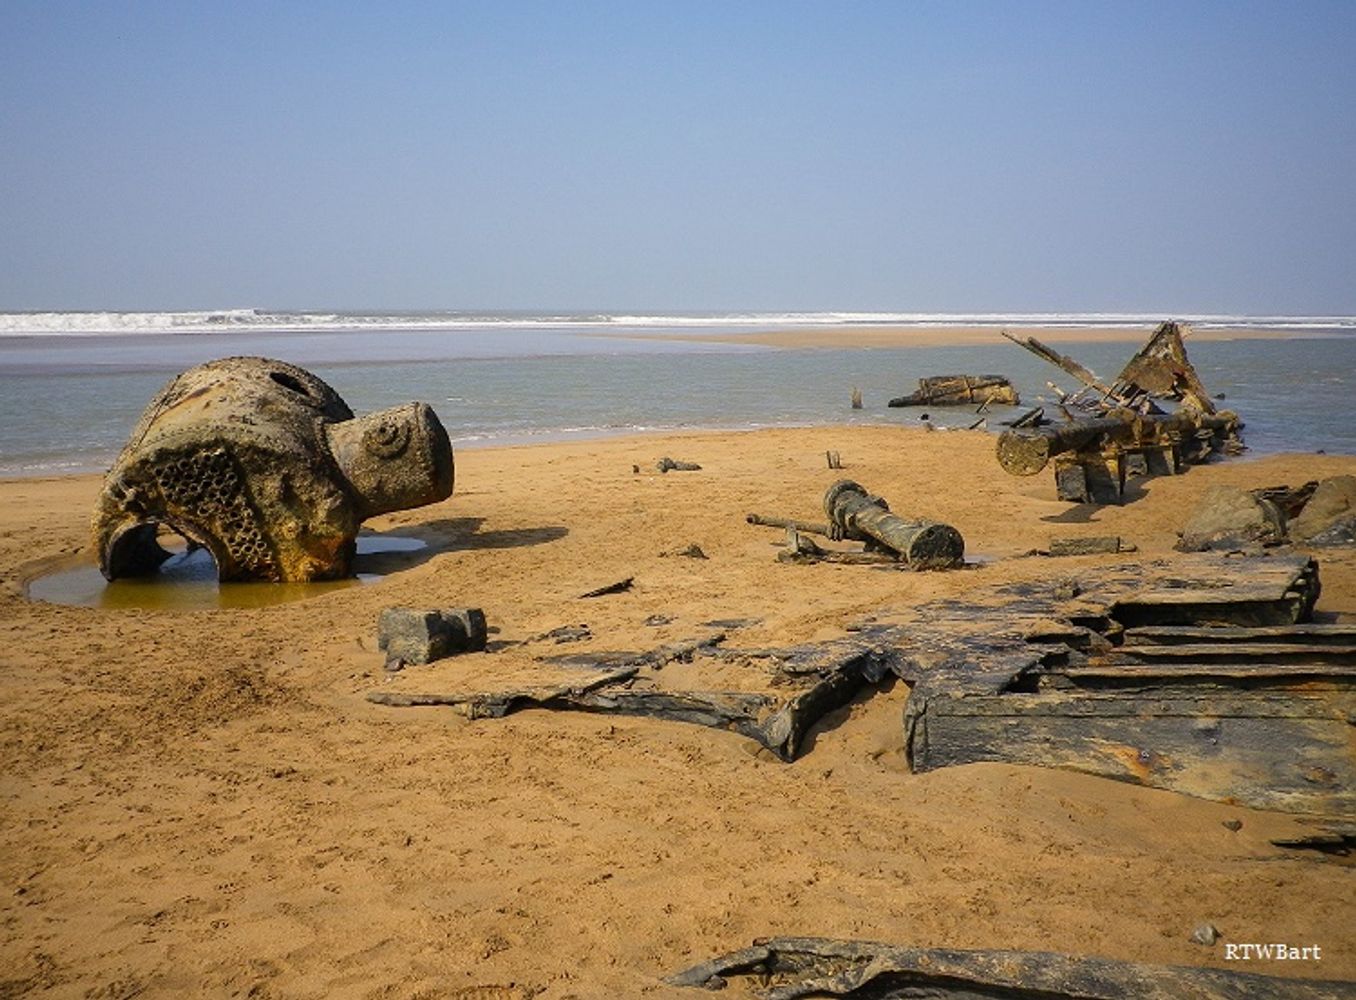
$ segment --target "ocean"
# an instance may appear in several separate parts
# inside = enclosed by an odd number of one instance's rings
[[[1146,338],[1161,317],[1119,314],[715,313],[643,314],[270,312],[248,309],[176,313],[0,313],[0,477],[103,471],[112,460],[147,402],[177,371],[212,358],[248,354],[279,358],[306,367],[330,383],[358,413],[417,399],[432,404],[458,448],[681,429],[738,429],[830,423],[919,424],[920,410],[886,408],[887,399],[910,392],[922,376],[953,373],[1006,374],[1030,406],[1050,397],[1047,380],[1072,391],[1072,379],[1002,338],[999,330],[1059,327],[1088,328],[1088,341],[1057,345],[1102,376],[1112,378],[1138,345],[1096,338],[1098,328],[1143,327]],[[1356,454],[1356,429],[1339,406],[1356,388],[1356,317],[1177,316],[1197,329],[1244,327],[1284,332],[1288,339],[1188,341],[1189,353],[1206,386],[1245,421],[1244,440],[1255,454],[1283,451]],[[695,339],[716,334],[810,328],[823,331],[825,342],[855,326],[921,328],[943,325],[993,328],[991,346],[787,349]],[[976,419],[969,408],[933,408],[928,417],[939,427],[962,427]],[[849,408],[854,387],[863,395],[863,409]]]

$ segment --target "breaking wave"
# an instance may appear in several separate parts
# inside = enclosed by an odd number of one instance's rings
[[[506,329],[627,330],[775,329],[793,327],[884,326],[909,327],[958,326],[1009,327],[1103,327],[1150,326],[1169,317],[1203,328],[1231,328],[1356,330],[1356,316],[1321,316],[1171,315],[1164,313],[931,313],[897,312],[541,313],[428,311],[424,312],[344,312],[274,311],[252,308],[201,311],[155,312],[74,311],[0,313],[0,337],[218,333],[234,331],[445,331]]]

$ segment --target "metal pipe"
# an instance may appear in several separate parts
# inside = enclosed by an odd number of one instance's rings
[[[830,487],[824,497],[824,508],[835,537],[873,541],[897,553],[912,567],[918,569],[939,569],[955,567],[964,561],[964,540],[953,526],[924,519],[909,521],[892,513],[883,499],[869,494],[858,483],[844,479]]]

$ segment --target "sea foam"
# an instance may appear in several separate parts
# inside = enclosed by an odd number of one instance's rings
[[[1001,328],[1062,327],[1095,328],[1153,325],[1168,317],[1168,313],[971,313],[840,311],[800,312],[587,313],[456,312],[452,311],[392,312],[274,311],[254,308],[168,312],[65,311],[0,313],[0,336],[74,336],[217,333],[234,331],[291,332],[414,330],[439,331],[514,329],[697,331],[704,329],[777,329],[795,327],[893,326],[898,327],[972,326]],[[1356,316],[1186,314],[1171,316],[1203,329],[1238,327],[1270,329],[1356,331]]]

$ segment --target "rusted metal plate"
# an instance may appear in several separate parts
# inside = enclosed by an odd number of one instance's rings
[[[1317,565],[1305,557],[1230,558],[1204,554],[1126,564],[1089,574],[1086,589],[1064,583],[1013,584],[969,591],[965,597],[882,614],[842,639],[774,650],[727,648],[723,631],[644,653],[589,653],[530,657],[531,639],[514,654],[481,654],[426,671],[407,671],[368,697],[384,705],[452,704],[473,718],[498,717],[527,707],[638,715],[707,726],[751,738],[786,761],[796,758],[813,724],[889,674],[912,686],[903,722],[907,760],[916,772],[984,760],[1060,767],[1250,806],[1338,817],[1356,815],[1356,758],[1352,743],[1356,704],[1356,646],[1347,630],[1290,623],[1282,627],[1204,627],[1198,619],[1176,625],[1183,607],[1209,606],[1205,621],[1279,619],[1308,612],[1318,592]],[[1136,627],[1124,628],[1125,608]]]
[[[1356,983],[1291,979],[1215,969],[1159,966],[1056,953],[907,947],[870,942],[784,937],[756,941],[753,946],[707,961],[668,978],[669,985],[717,990],[736,982],[765,1000],[795,1000],[803,997],[848,996],[862,1000],[978,1000],[1001,997],[1016,1000],[1204,1000],[1354,1000]]]
[[[1031,694],[1007,693],[985,696],[933,695],[910,733],[907,749],[914,771],[926,771],[949,765],[990,761],[1057,767],[1257,808],[1335,816],[1356,815],[1356,785],[1352,785],[1351,729],[1335,699],[1276,691],[1241,691],[1220,687],[1191,694],[1176,689],[1175,684],[1158,682],[1136,690],[1054,691]],[[1355,686],[1346,687],[1347,706],[1356,710]]]
[[[1010,682],[994,686],[992,652],[977,648],[971,659],[975,674],[956,670],[919,679],[905,713],[906,753],[916,772],[981,760],[1064,768],[1254,807],[1335,816],[1356,814],[1356,756],[1352,748],[1352,719],[1356,719],[1356,645],[1343,644],[1348,631],[1289,623],[1282,627],[1206,627],[1202,621],[1284,621],[1311,608],[1318,588],[1317,566],[1303,557],[1228,559],[1217,557],[1118,568],[1061,609],[1064,621],[1089,624],[1102,642],[1079,640],[1056,620],[1034,622],[1024,634],[1041,652],[1040,663],[1014,673]],[[1121,621],[1141,626],[1116,630]]]
[[[1301,642],[1311,646],[1328,644],[1356,646],[1356,625],[1303,623],[1289,626],[1246,628],[1183,626],[1150,626],[1128,629],[1125,634],[1127,644],[1141,645],[1233,641],[1256,643],[1282,643]]]
[[[787,761],[795,758],[809,729],[827,713],[847,703],[863,686],[880,681],[889,671],[894,647],[888,628],[869,629],[850,638],[776,650],[722,650],[723,633],[642,653],[597,652],[529,659],[518,655],[510,664],[472,665],[467,659],[425,671],[408,671],[367,695],[370,702],[391,707],[446,705],[473,719],[496,718],[525,709],[573,710],[591,713],[650,717],[720,729],[751,739]],[[710,680],[737,681],[739,689],[694,686]],[[691,664],[683,680],[674,682],[675,660]]]

